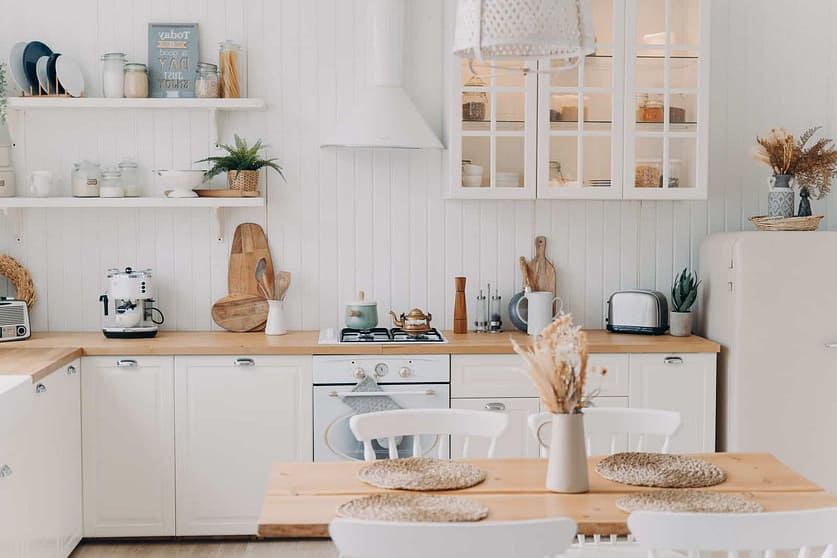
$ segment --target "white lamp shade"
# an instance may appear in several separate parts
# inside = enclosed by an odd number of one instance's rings
[[[522,59],[529,58],[541,58],[570,59],[579,58],[593,53],[595,40],[589,0],[458,0],[453,53],[466,58]]]

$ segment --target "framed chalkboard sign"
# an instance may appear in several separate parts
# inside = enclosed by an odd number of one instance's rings
[[[149,91],[150,97],[160,97],[175,98],[179,97],[190,98],[195,96],[195,81],[198,58],[198,23],[175,24],[149,23],[148,45]]]

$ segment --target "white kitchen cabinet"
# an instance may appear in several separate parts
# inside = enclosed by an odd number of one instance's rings
[[[539,455],[537,442],[528,432],[528,416],[539,412],[539,399],[534,396],[524,398],[471,398],[451,399],[451,409],[486,410],[505,413],[509,418],[508,428],[503,436],[498,442],[495,451],[495,458],[535,457]],[[474,458],[486,457],[489,445],[489,439],[475,438],[469,441],[469,457]],[[451,442],[451,458],[461,458],[463,439],[455,437]]]
[[[672,453],[715,452],[716,380],[716,354],[635,354],[630,356],[630,406],[637,408],[651,408],[678,411],[681,415],[681,426],[678,432],[672,439],[670,449]]]
[[[177,498],[177,536],[217,535],[255,535],[272,463],[286,461],[308,461],[312,460],[311,356],[257,356],[242,358],[227,356],[177,356],[175,360],[175,378]]]
[[[22,378],[19,385],[0,395],[0,414],[3,419],[0,423],[0,557],[17,558],[22,557],[30,532],[27,527],[30,501],[34,495],[31,490],[32,464],[28,454],[29,430],[32,423],[31,409],[34,398],[30,378]]]
[[[174,395],[174,369],[172,356],[84,357],[82,364],[82,404],[84,504],[84,533],[86,537],[175,536]]]

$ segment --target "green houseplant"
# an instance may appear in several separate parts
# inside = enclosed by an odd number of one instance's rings
[[[671,293],[672,307],[670,325],[670,332],[672,336],[690,336],[692,327],[692,314],[691,309],[695,302],[697,297],[699,282],[695,273],[688,270],[688,268],[684,268],[675,278]]]
[[[258,176],[260,168],[267,167],[273,169],[284,179],[281,166],[276,163],[277,158],[265,159],[260,156],[259,152],[266,147],[260,138],[253,146],[235,134],[234,146],[222,144],[218,147],[226,151],[226,155],[218,156],[211,156],[195,162],[199,163],[208,162],[213,165],[206,173],[206,179],[211,178],[226,171],[230,189],[246,192],[255,192],[258,187]]]

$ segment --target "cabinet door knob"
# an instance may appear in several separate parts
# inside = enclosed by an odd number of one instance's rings
[[[5,464],[1,466],[0,467],[0,479],[5,478],[11,476],[13,472],[10,466],[6,464]]]
[[[670,357],[665,357],[664,362],[667,364],[681,364],[684,362],[683,361],[682,357],[674,356],[668,356]]]
[[[73,375],[77,373],[77,371],[76,367],[71,365],[72,366],[68,366],[66,373],[69,375]]]
[[[485,405],[485,409],[489,411],[501,412],[506,410],[505,404],[501,402],[490,402]]]
[[[237,366],[253,366],[255,365],[255,361],[251,358],[239,358],[234,361],[234,365]]]
[[[130,359],[121,359],[116,362],[117,367],[136,367],[138,364],[136,360]]]
[[[36,394],[40,394],[46,392],[47,390],[46,386],[42,383],[38,383],[35,387],[35,390]]]

